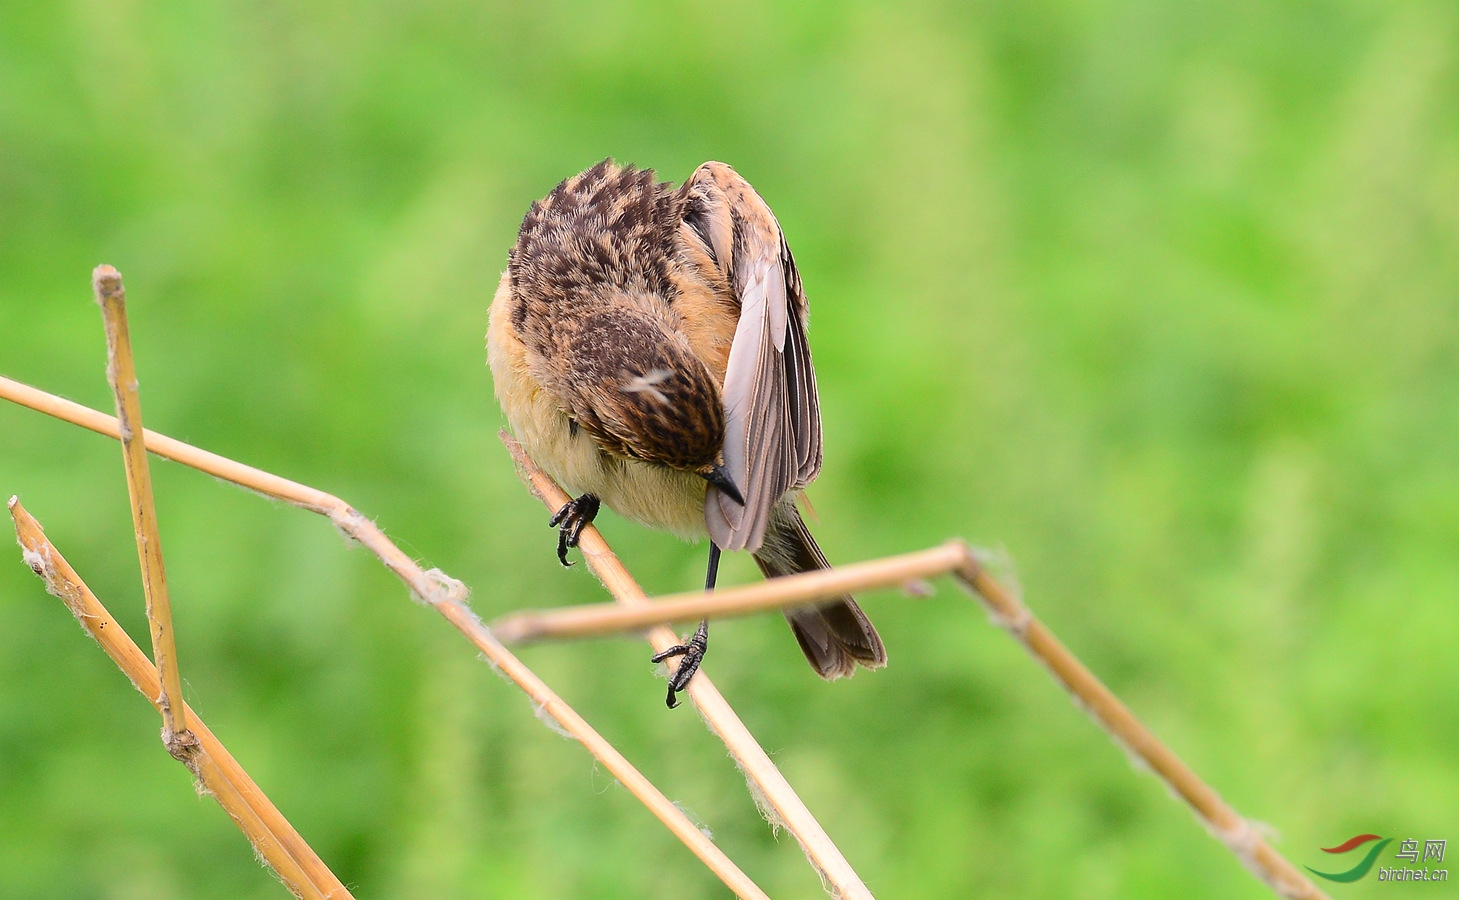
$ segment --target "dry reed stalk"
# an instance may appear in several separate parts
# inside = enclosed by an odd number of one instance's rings
[[[1257,830],[1148,729],[1028,608],[1019,597],[989,575],[971,548],[964,547],[964,558],[952,574],[982,600],[992,617],[1040,661],[1117,744],[1149,766],[1168,786],[1185,800],[1209,832],[1232,852],[1245,867],[1280,896],[1289,900],[1328,900],[1328,896],[1265,841]]]
[[[720,619],[785,608],[857,591],[901,586],[948,573],[963,561],[966,548],[962,541],[954,541],[932,549],[739,587],[717,588],[713,593],[691,592],[653,599],[649,604],[627,607],[609,603],[566,607],[551,610],[516,612],[499,618],[490,626],[499,639],[507,644],[550,639],[581,637],[641,630],[658,624],[698,622],[702,618]]]
[[[186,710],[194,742],[188,753],[179,757],[242,830],[258,854],[296,896],[308,900],[343,900],[351,895],[192,710],[178,697],[176,701],[179,714]],[[83,627],[147,699],[162,713],[162,690],[157,670],[45,536],[40,525],[13,496],[8,504],[27,564],[44,580],[48,591],[61,599]]]
[[[93,271],[93,290],[104,317],[108,354],[107,376],[115,397],[129,494],[154,657],[162,688],[156,702],[163,720],[162,738],[172,756],[182,759],[195,742],[188,729],[169,598],[147,456],[142,435],[141,407],[125,309],[125,292],[120,274],[110,265],[100,265]]]
[[[465,604],[465,586],[436,569],[425,571],[388,539],[375,524],[338,497],[249,466],[149,430],[144,432],[147,450],[245,488],[328,517],[338,529],[370,550],[423,602],[432,607],[467,637],[495,666],[527,693],[533,702],[579,742],[739,897],[759,900],[767,896],[667,798],[567,704],[494,637]],[[0,397],[113,438],[119,437],[118,419],[0,375]]]
[[[785,577],[749,586],[675,595],[631,608],[602,604],[514,614],[501,618],[493,630],[504,641],[578,637],[637,631],[654,625],[729,617],[767,610],[799,606],[853,592],[903,585],[921,578],[952,575],[982,600],[993,618],[1042,663],[1115,742],[1157,774],[1188,805],[1213,836],[1226,845],[1248,869],[1281,896],[1295,900],[1318,900],[1327,896],[1259,836],[1251,825],[1170,750],[1039,621],[1022,601],[988,574],[971,548],[959,540],[924,551],[824,571]]]
[[[772,822],[785,828],[797,839],[807,857],[836,898],[872,898],[871,893],[750,732],[701,668],[688,685],[688,693],[711,730],[722,740],[747,779],[757,803]],[[651,603],[595,527],[589,526],[582,531],[578,545],[588,566],[620,605],[633,610]],[[504,430],[498,434],[509,451],[529,488],[553,513],[570,500],[567,494],[531,460],[519,443]],[[681,642],[679,636],[662,625],[649,630],[647,638],[657,653]]]
[[[536,705],[560,724],[562,728],[582,743],[620,782],[683,842],[739,897],[768,900],[768,896],[746,875],[658,789],[516,657],[509,652],[464,604],[458,601],[449,601],[436,607],[489,659],[528,694]]]

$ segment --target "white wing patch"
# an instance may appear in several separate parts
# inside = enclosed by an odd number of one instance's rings
[[[635,376],[626,371],[621,373],[623,382],[618,389],[624,393],[645,393],[661,404],[669,403],[667,396],[656,386],[666,382],[672,377],[673,373],[667,369],[655,368],[642,375]]]

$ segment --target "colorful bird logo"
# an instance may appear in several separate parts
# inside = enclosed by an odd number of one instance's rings
[[[1359,834],[1332,848],[1321,848],[1323,852],[1336,854],[1344,853],[1371,841],[1378,841],[1358,864],[1345,872],[1329,873],[1306,867],[1312,873],[1325,879],[1336,882],[1353,882],[1359,880],[1369,872],[1383,848],[1391,842],[1392,838],[1382,838],[1374,834]]]

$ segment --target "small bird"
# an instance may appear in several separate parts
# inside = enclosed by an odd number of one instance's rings
[[[751,185],[727,164],[706,161],[679,187],[657,180],[653,171],[614,163],[610,158],[563,182],[529,208],[491,306],[487,349],[497,397],[516,436],[535,461],[577,496],[552,516],[561,564],[603,502],[626,518],[691,539],[711,538],[705,590],[713,590],[721,550],[749,550],[766,578],[827,568],[828,562],[798,513],[794,498],[818,475],[822,462],[822,434],[816,385],[807,338],[807,303],[790,250],[771,210]],[[886,665],[885,648],[874,627],[850,596],[785,613],[814,671],[827,680]],[[692,639],[653,658],[684,657],[669,683],[668,707],[691,680],[707,647],[707,623],[701,622]]]

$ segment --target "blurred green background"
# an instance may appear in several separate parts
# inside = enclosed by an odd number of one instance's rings
[[[416,556],[470,583],[479,614],[604,599],[588,572],[558,568],[544,510],[521,489],[503,450],[483,342],[489,299],[524,210],[559,180],[610,154],[680,180],[706,158],[732,162],[772,204],[794,249],[809,296],[828,447],[813,526],[834,562],[923,548],[956,534],[1005,551],[1031,605],[1168,743],[1300,864],[1340,868],[1318,850],[1358,833],[1459,841],[1459,653],[1459,15],[1450,3],[1095,2],[842,4],[82,3],[0,6],[0,372],[104,410],[111,408],[90,268],[109,261],[124,273],[149,426],[347,498]],[[322,520],[164,462],[153,468],[189,700],[359,897],[719,897],[727,892],[577,745],[549,731],[458,635]],[[718,625],[707,668],[879,898],[1268,897],[1155,780],[1138,772],[976,605],[946,585],[930,600],[867,596],[892,657],[889,669],[827,686],[813,677],[777,615]],[[285,896],[222,813],[157,746],[157,717],[12,553],[0,569],[0,892],[8,897],[227,898]],[[762,823],[733,766],[690,708],[669,713],[641,641],[528,647],[522,657],[715,836],[773,897],[822,896],[794,841]],[[146,640],[119,449],[100,436],[0,404],[0,492],[18,494],[133,635]],[[599,524],[651,593],[694,588],[704,550],[605,515]],[[734,558],[721,583],[754,581],[753,565]],[[1375,875],[1332,894],[1373,896]]]

